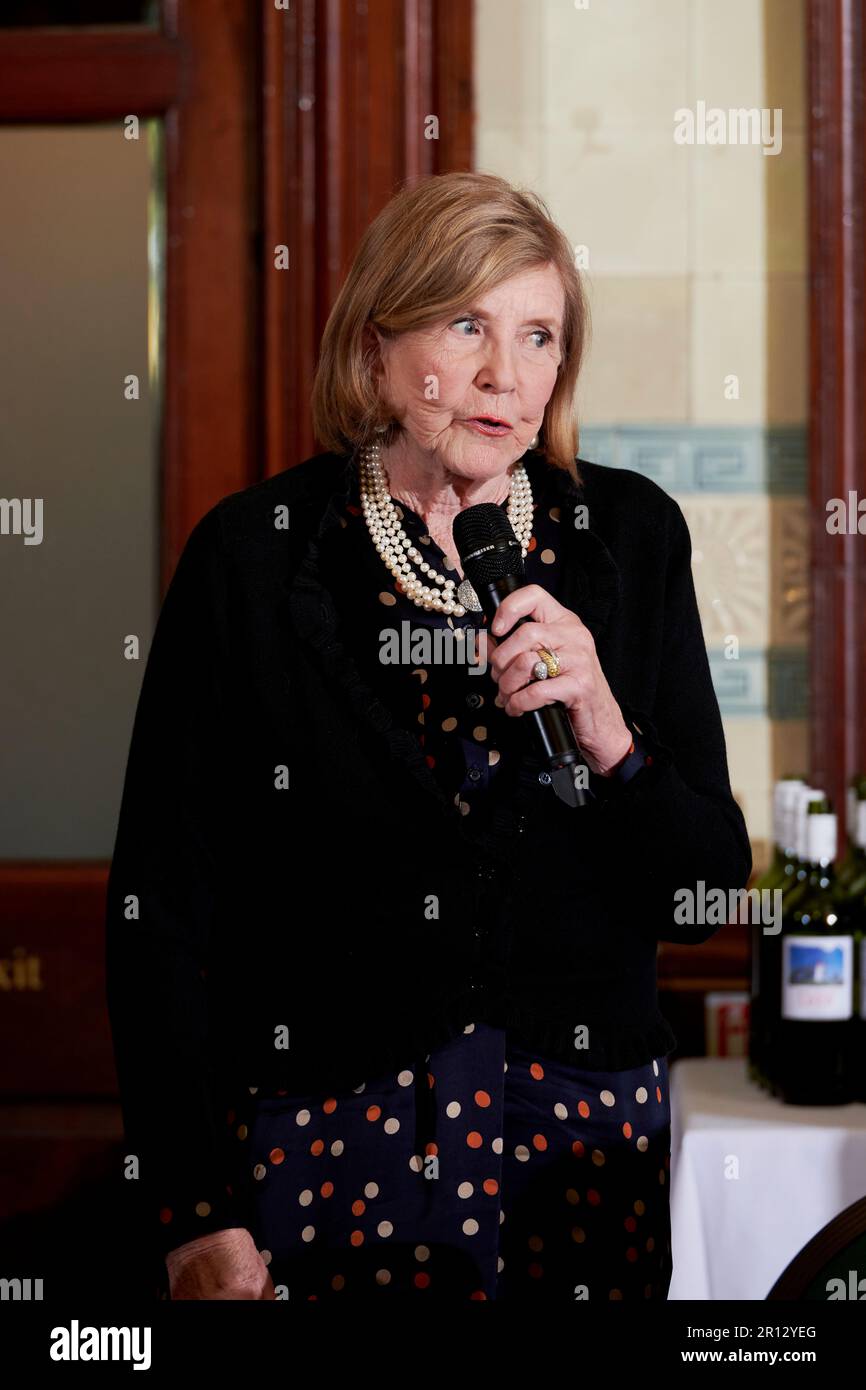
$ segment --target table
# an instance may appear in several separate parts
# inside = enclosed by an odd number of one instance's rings
[[[786,1106],[750,1082],[743,1058],[685,1058],[671,1063],[671,1206],[673,1273],[669,1300],[763,1300],[789,1262],[825,1224],[866,1193],[866,1103],[836,1107]]]

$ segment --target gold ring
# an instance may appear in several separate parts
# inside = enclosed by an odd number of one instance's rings
[[[541,660],[534,665],[532,675],[534,680],[541,680],[558,676],[561,671],[560,663],[557,654],[543,647],[539,647],[537,650]]]

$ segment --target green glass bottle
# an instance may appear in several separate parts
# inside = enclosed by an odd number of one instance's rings
[[[836,880],[839,890],[844,893],[854,880],[866,871],[866,849],[860,841],[858,830],[859,807],[866,801],[866,778],[860,773],[852,778],[846,793],[847,844],[846,851],[837,868]]]
[[[840,915],[833,866],[836,855],[836,818],[826,797],[813,797],[808,803],[805,848],[810,870],[806,886],[795,900],[793,893],[786,902],[781,937],[780,993],[781,1005],[773,1067],[778,1093],[785,1103],[805,1105],[842,1105],[854,1098],[854,1079],[851,1068],[854,1015],[854,942],[851,928]]]
[[[866,943],[866,840],[866,800],[858,800],[855,836],[856,845],[863,855],[863,868],[837,895],[840,919],[852,934],[854,945],[854,1017],[851,1040],[851,1071],[854,1079],[853,1096],[856,1101],[866,1101]]]
[[[761,892],[774,892],[784,888],[786,881],[786,867],[792,861],[793,850],[788,842],[789,806],[792,792],[803,785],[802,779],[795,776],[787,776],[774,783],[772,820],[773,840],[773,854],[769,865],[753,886]],[[751,1081],[762,1086],[768,1086],[762,1058],[764,1020],[762,1006],[762,963],[763,957],[762,936],[762,912],[751,926],[751,975],[748,1048],[748,1074]]]
[[[781,1001],[780,971],[781,951],[781,933],[764,928],[761,932],[759,946],[761,991],[758,1082],[772,1094],[777,1094],[773,1062],[775,1056]],[[806,811],[810,798],[824,794],[796,779],[781,793],[782,833],[786,844],[780,893],[783,913],[792,897],[795,902],[804,894],[809,870],[806,860]]]

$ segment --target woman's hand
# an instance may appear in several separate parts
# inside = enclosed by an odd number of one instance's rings
[[[600,665],[591,633],[576,614],[563,606],[539,585],[529,584],[506,596],[490,625],[492,654],[489,658],[492,675],[497,682],[505,711],[514,717],[560,700],[566,708],[581,752],[591,771],[605,777],[628,753],[632,738]],[[557,652],[561,674],[538,681],[532,679],[532,669],[539,658],[538,647]],[[532,620],[519,625],[505,640],[497,640],[525,615]]]
[[[239,1227],[221,1230],[195,1239],[170,1252],[166,1257],[171,1300],[274,1300],[276,1296],[272,1280],[249,1231]]]

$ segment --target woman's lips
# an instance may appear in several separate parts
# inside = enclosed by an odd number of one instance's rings
[[[511,433],[511,427],[506,425],[495,425],[473,418],[461,422],[480,433],[492,437],[499,437]]]

